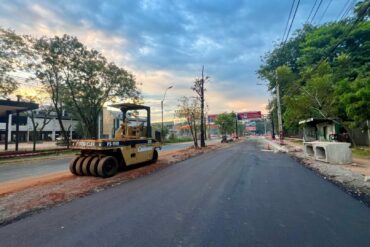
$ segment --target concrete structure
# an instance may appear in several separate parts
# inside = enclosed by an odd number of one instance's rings
[[[299,124],[303,126],[303,140],[307,142],[312,141],[329,141],[350,142],[350,134],[351,134],[352,141],[361,146],[370,146],[370,125],[369,121],[365,121],[360,128],[350,129],[348,130],[350,133],[347,133],[347,131],[343,126],[339,124],[339,120],[334,118],[320,119],[322,118],[312,118],[300,121]]]
[[[304,126],[303,127],[303,140],[307,142],[312,141],[329,141],[333,140],[332,136],[342,134],[344,131],[343,127],[342,129],[338,124],[336,124],[334,119],[325,119],[311,118],[309,119],[300,121],[299,124]]]
[[[41,115],[39,110],[35,110],[35,124],[39,126],[37,140],[50,140],[55,141],[57,137],[61,136],[61,128],[58,121],[55,113],[51,113],[45,117],[42,113]],[[6,137],[8,142],[16,142],[16,132],[17,128],[15,119],[17,118],[13,114],[9,114],[7,118],[7,122],[0,122],[0,142],[5,142]],[[22,113],[18,118],[18,140],[21,142],[27,142],[32,140],[33,125],[30,117]],[[66,130],[70,130],[70,135],[73,139],[75,136],[75,132],[78,122],[77,120],[68,115],[68,113],[64,112],[62,122]],[[47,123],[42,130],[39,129],[43,124],[45,118]],[[8,125],[8,128],[5,126]]]
[[[18,100],[17,101],[5,100],[0,100],[0,122],[3,126],[2,132],[0,128],[0,140],[4,140],[5,146],[5,150],[9,149],[8,148],[8,143],[12,137],[12,123],[15,123],[15,150],[18,151],[19,135],[20,130],[19,129],[21,121],[20,117],[20,113],[26,111],[33,110],[38,108],[38,104],[30,102],[24,102],[20,101],[20,97],[17,96]],[[14,121],[12,116],[15,112],[15,117]]]
[[[314,158],[316,160],[333,164],[347,164],[352,163],[352,153],[350,147],[350,143],[328,142],[304,142],[304,152],[307,157]]]

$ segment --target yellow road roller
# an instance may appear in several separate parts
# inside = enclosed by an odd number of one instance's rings
[[[72,174],[79,176],[95,176],[104,178],[113,176],[119,171],[123,169],[127,166],[148,162],[156,162],[158,158],[158,149],[161,149],[160,133],[156,133],[156,138],[152,138],[150,115],[150,107],[136,104],[125,103],[111,105],[111,107],[119,108],[122,112],[123,118],[119,128],[115,133],[115,139],[85,139],[72,141],[72,149],[80,150],[80,154],[71,161],[69,168]],[[137,116],[138,112],[143,110],[146,111],[146,119],[139,119]]]

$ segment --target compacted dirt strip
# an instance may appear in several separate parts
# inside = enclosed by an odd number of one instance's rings
[[[120,173],[113,177],[104,179],[95,177],[77,177],[68,172],[59,172],[43,176],[19,180],[15,180],[10,182],[0,183],[0,225],[6,224],[12,221],[34,212],[78,198],[122,183],[153,172],[173,164],[203,153],[209,152],[213,150],[227,147],[231,144],[213,144],[204,149],[200,149],[196,150],[191,148],[175,151],[161,152],[158,162],[154,164],[144,165],[138,166]]]

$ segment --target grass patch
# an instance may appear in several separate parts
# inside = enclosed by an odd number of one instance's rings
[[[303,144],[303,140],[290,139],[288,140],[294,143],[301,144]]]
[[[171,143],[176,143],[189,142],[194,140],[190,137],[173,137],[175,138],[170,138],[165,141],[166,144]]]
[[[352,153],[355,157],[364,158],[370,158],[370,148],[368,147],[355,147],[357,148],[352,148]]]

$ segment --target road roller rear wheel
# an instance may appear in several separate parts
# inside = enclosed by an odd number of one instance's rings
[[[103,178],[114,176],[118,171],[118,164],[117,159],[111,156],[106,156],[99,161],[98,168],[98,175],[101,177],[105,177]]]
[[[82,172],[82,165],[83,161],[88,157],[85,156],[83,156],[78,159],[75,168],[76,166],[76,174],[80,176],[81,176],[85,175]]]
[[[86,176],[92,175],[90,173],[90,171],[89,169],[92,159],[95,157],[93,156],[88,156],[82,163],[82,174]]]
[[[92,176],[99,176],[97,171],[99,162],[100,160],[98,156],[97,156],[93,158],[91,162],[89,167],[89,171]]]
[[[76,170],[76,164],[78,160],[80,157],[81,156],[79,156],[75,157],[75,158],[71,160],[69,167],[71,173],[75,175],[77,175]]]

